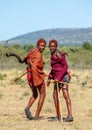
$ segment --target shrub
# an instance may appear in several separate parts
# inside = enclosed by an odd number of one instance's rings
[[[86,49],[90,49],[88,50],[92,49],[92,47],[90,43],[86,41],[87,42],[83,42],[85,43],[81,46],[84,47]]]

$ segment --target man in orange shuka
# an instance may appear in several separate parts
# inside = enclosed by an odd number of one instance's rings
[[[26,117],[30,120],[34,120],[32,119],[36,120],[41,118],[39,116],[41,111],[46,95],[45,88],[45,84],[44,80],[46,75],[45,74],[43,71],[43,67],[44,65],[42,56],[42,52],[43,52],[46,46],[46,41],[44,39],[40,39],[37,41],[37,45],[36,48],[34,48],[25,56],[24,61],[26,61],[28,65],[27,68],[27,75],[28,83],[32,91],[32,97],[30,98],[26,108],[25,107],[25,111]],[[30,111],[30,109],[33,103],[34,103],[38,96],[38,90],[40,95],[36,112],[35,117],[32,117],[32,115]]]

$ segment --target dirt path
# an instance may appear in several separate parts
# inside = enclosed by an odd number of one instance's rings
[[[47,95],[46,98],[43,108],[41,112],[42,120],[35,121],[31,121],[27,120],[25,116],[24,109],[30,97],[31,93],[31,91],[28,85],[27,86],[27,82],[22,83],[18,84],[12,84],[11,81],[16,74],[21,72],[16,72],[16,70],[12,70],[10,73],[9,71],[3,72],[5,71],[1,72],[0,73],[6,76],[5,77],[3,80],[0,80],[0,130],[57,130],[92,130],[92,85],[92,70],[88,71],[89,70],[79,71],[72,71],[72,79],[70,85],[70,95],[72,102],[72,107],[73,111],[74,121],[70,123],[68,123],[61,121],[62,122],[54,121],[49,121],[49,118],[56,115],[53,102],[52,95],[53,88],[53,84],[51,84],[49,88],[46,88]],[[59,95],[62,117],[66,117],[67,115],[66,105],[64,100],[62,96],[62,91]],[[36,101],[33,106],[31,110],[31,111],[33,115],[34,116],[36,108],[37,101]],[[25,75],[22,79],[25,80],[27,80],[26,79]],[[88,76],[90,76],[91,74],[91,77]]]

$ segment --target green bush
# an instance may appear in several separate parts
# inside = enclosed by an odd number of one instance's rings
[[[23,49],[27,52],[28,52],[35,46],[28,44],[27,44],[23,46]]]
[[[4,80],[6,76],[6,74],[0,74],[0,80]]]
[[[86,49],[91,50],[92,49],[92,45],[88,42],[84,42],[82,46],[83,47]]]

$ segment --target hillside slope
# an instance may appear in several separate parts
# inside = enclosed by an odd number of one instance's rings
[[[8,44],[20,43],[21,44],[35,44],[36,42],[39,38],[43,38],[46,39],[47,43],[50,39],[54,38],[58,40],[59,44],[68,45],[68,46],[70,45],[74,46],[72,45],[76,46],[74,45],[79,45],[83,44],[83,42],[87,41],[91,43],[92,45],[92,27],[88,28],[70,28],[62,29],[64,28],[50,29],[44,30],[33,32],[28,33],[23,35],[12,38],[8,40]]]

